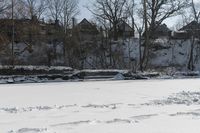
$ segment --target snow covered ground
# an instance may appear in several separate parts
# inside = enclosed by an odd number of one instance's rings
[[[200,79],[186,79],[182,80],[178,79],[176,80],[163,80],[131,81],[119,81],[77,82],[57,83],[23,84],[0,85],[0,133],[200,133]]]

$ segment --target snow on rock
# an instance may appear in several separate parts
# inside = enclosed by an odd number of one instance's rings
[[[125,70],[86,70],[88,71],[82,70],[84,71],[74,71],[67,74],[68,73],[54,74],[44,74],[24,75],[14,75],[0,76],[0,84],[25,83],[39,83],[52,82],[81,81],[85,81],[90,80],[97,81],[102,80],[100,81],[117,80],[136,80],[155,79],[170,79],[189,78],[198,78],[200,75],[198,71],[182,72],[174,72],[176,71],[168,72],[152,72],[154,71],[133,73],[131,71]]]
[[[81,70],[81,72],[90,73],[102,73],[100,72],[105,73],[123,73],[121,74],[127,73],[130,71],[128,70],[122,70],[112,69],[108,70],[104,69],[100,70],[102,69],[95,70],[91,70],[87,69],[88,70]]]
[[[119,73],[113,77],[115,78],[113,79],[118,80],[124,80],[126,78],[120,73]]]
[[[175,72],[174,75],[179,76],[199,76],[200,74],[200,72],[198,71],[191,71],[187,72]]]
[[[72,77],[75,77],[81,79],[95,79],[93,80],[102,79],[100,80],[104,79],[104,80],[108,79],[112,80],[110,79],[121,80],[119,79],[123,80],[125,79],[125,75],[129,75],[130,73],[130,71],[128,70],[122,70],[112,69],[114,70],[110,69],[112,70],[87,70],[75,71]],[[119,75],[117,74],[121,74],[121,76]]]
[[[7,83],[14,83],[14,82],[13,78],[9,78],[7,81]]]
[[[31,69],[27,70],[29,71],[19,69],[17,70],[8,69],[9,72],[7,72],[7,69],[0,69],[0,72],[3,71],[3,73],[6,73],[6,75],[1,75],[0,78],[0,84],[4,84],[9,83],[9,84],[16,83],[34,83],[55,82],[74,81],[78,81],[95,80],[93,81],[102,80],[106,81],[109,80],[135,80],[154,79],[159,79],[190,78],[196,78],[200,77],[199,71],[176,71],[176,69],[166,69],[165,71],[161,72],[157,72],[154,70],[134,73],[128,70],[116,70],[118,69],[112,70],[74,70],[66,68],[60,68],[60,67],[53,69],[55,68],[49,68],[49,70],[54,70],[52,71],[46,71],[47,69],[40,68],[36,69],[32,67],[29,67],[34,69]],[[20,68],[24,68],[22,67],[17,67]]]
[[[50,74],[70,74],[74,71],[73,69],[69,67],[57,66],[50,66],[52,67],[44,66],[13,66],[15,67],[9,66],[0,66],[0,74],[3,75],[33,75]]]
[[[59,66],[49,66],[51,67],[45,66],[30,66],[32,65],[26,66],[19,66],[17,65],[13,67],[14,66],[9,66],[5,65],[1,66],[3,65],[0,65],[0,69],[12,69],[16,70],[20,69],[33,71],[34,70],[44,70],[48,71],[53,70],[73,70],[73,69],[69,67]]]

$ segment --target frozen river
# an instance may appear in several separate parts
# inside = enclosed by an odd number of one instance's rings
[[[158,80],[136,81],[116,81],[82,82],[53,83],[35,84],[18,84],[0,85],[0,133],[200,133],[200,79],[185,79],[183,80]]]

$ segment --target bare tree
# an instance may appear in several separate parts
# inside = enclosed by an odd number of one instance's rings
[[[18,1],[20,6],[21,3],[21,6],[25,8],[27,17],[31,19],[36,16],[39,20],[44,12],[45,12],[46,8],[46,4],[45,0],[20,0]]]
[[[171,17],[173,17],[179,14],[184,9],[189,6],[188,2],[190,1],[188,0],[146,0],[147,4],[147,11],[148,21],[150,29],[151,34],[153,34],[159,25],[165,20]]]
[[[199,46],[197,44],[197,40],[199,40],[200,38],[199,33],[200,32],[196,31],[196,27],[192,27],[190,34],[191,35],[190,42],[191,44],[189,58],[188,65],[188,69],[190,70],[194,70],[195,68],[195,56],[194,58],[195,54],[195,51],[194,51],[196,47],[196,59],[198,55],[197,55],[199,48]],[[197,24],[195,25],[199,25],[200,13],[199,8],[200,10],[199,5],[199,3],[195,3],[194,0],[191,0],[191,13],[189,15],[189,20],[192,21],[194,21],[192,22]],[[185,18],[187,18],[186,16]]]
[[[26,18],[27,14],[26,8],[25,7],[21,0],[20,1],[18,0],[13,0],[13,4],[14,6],[13,10],[13,14],[15,19],[22,18]],[[12,9],[11,11],[12,7],[12,3],[11,3],[12,1],[10,0],[9,1],[9,2],[7,1],[8,6],[7,7],[3,12],[4,13],[0,13],[1,17],[3,18],[7,18],[11,19],[12,17]]]
[[[10,3],[6,0],[0,0],[0,13],[1,13],[7,9],[9,6],[10,8]]]
[[[114,67],[115,62],[114,55],[112,47],[112,39],[117,40],[118,38],[118,26],[117,26],[121,20],[125,20],[129,17],[128,16],[126,9],[126,6],[127,0],[94,0],[91,4],[89,8],[87,5],[87,9],[93,14],[95,18],[100,24],[103,32],[105,36],[102,36],[101,41],[101,47],[103,51],[101,52],[105,53],[105,50],[108,54],[109,59],[109,63],[103,63],[101,64],[105,64],[106,67]],[[103,53],[102,56],[103,59],[105,57]],[[105,60],[107,60],[106,58]],[[110,65],[107,65],[108,64]]]
[[[62,2],[62,10],[61,10],[59,18],[60,18],[62,26],[64,27],[64,31],[63,35],[64,33],[63,41],[64,39],[63,47],[63,51],[64,61],[66,64],[66,58],[65,60],[66,54],[67,52],[68,62],[70,59],[69,44],[70,42],[69,37],[70,39],[68,32],[69,34],[68,29],[70,29],[70,26],[74,25],[72,23],[76,20],[72,20],[75,19],[76,15],[78,15],[79,11],[79,7],[78,6],[79,0],[64,0],[60,1]]]
[[[195,21],[198,23],[200,18],[200,8],[196,7],[199,6],[200,6],[199,4],[200,4],[199,2],[198,4],[193,2],[195,1],[193,0],[191,0],[191,3],[192,15]]]
[[[127,4],[126,11],[127,9],[127,14],[128,14],[132,22],[132,25],[134,32],[137,32],[139,36],[139,67],[140,71],[143,71],[144,61],[144,57],[147,56],[148,56],[148,46],[147,42],[150,42],[145,40],[149,40],[149,35],[148,31],[149,29],[148,21],[147,6],[147,0],[143,0],[140,4],[138,1],[132,0],[128,0],[126,4]],[[143,44],[142,34],[145,33],[144,35],[144,39],[145,41],[144,43],[145,47],[143,50],[142,42]],[[141,5],[143,6],[140,6]],[[146,31],[148,32],[145,32]]]
[[[127,16],[131,18],[132,25],[133,33],[135,32],[135,19],[134,15],[136,14],[136,9],[137,11],[136,6],[135,0],[127,0],[126,5],[126,11],[127,13],[125,14],[129,15]]]
[[[79,8],[78,3],[79,5],[79,0],[47,0],[48,10],[48,14],[50,19],[53,19],[56,23],[57,24],[61,25],[63,28],[63,30],[58,30],[56,31],[60,33],[55,34],[55,36],[61,36],[63,41],[63,50],[64,62],[66,63],[65,57],[70,54],[68,49],[67,48],[70,44],[70,38],[67,33],[70,33],[66,30],[68,30],[72,24],[72,18],[74,18],[79,12]]]
[[[125,19],[127,18],[126,11],[126,4],[127,0],[95,0],[93,4],[92,5],[93,8],[88,8],[91,13],[95,16],[101,19],[103,19],[109,22],[112,27],[113,32],[113,36],[116,41],[118,37],[117,32],[117,25],[121,19]]]
[[[144,36],[145,38],[144,45],[143,58],[142,60],[143,68],[146,68],[148,64],[150,48],[150,46],[153,41],[152,39],[155,39],[154,34],[156,30],[162,23],[162,22],[171,17],[173,17],[180,14],[183,10],[189,6],[188,1],[189,0],[142,0],[143,6],[143,14],[145,25],[145,32]]]
[[[76,14],[77,16],[79,12],[79,8],[78,5],[79,1],[77,0],[63,0],[63,4],[62,4],[63,6],[61,11],[61,15],[60,17],[62,21],[62,23],[65,29],[65,34],[66,32],[66,31],[72,24],[72,18],[75,18]]]
[[[5,16],[4,12],[9,9],[11,8],[11,2],[7,0],[0,0],[0,17],[4,17]]]
[[[47,0],[48,10],[49,8],[49,14],[50,18],[51,18],[56,21],[58,21],[61,15],[63,8],[63,0]]]
[[[148,24],[148,19],[147,8],[148,0],[144,0],[143,3],[143,9],[144,13],[143,17],[144,21],[145,33],[145,37],[144,50],[140,65],[141,69],[142,72],[143,70],[146,66],[148,62],[149,50],[149,45],[150,43],[149,38],[150,36]]]

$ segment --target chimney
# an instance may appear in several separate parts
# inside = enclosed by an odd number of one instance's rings
[[[55,21],[55,25],[58,26],[59,26],[59,20],[57,18]]]
[[[33,15],[31,19],[33,22],[37,22],[38,20],[36,15]]]
[[[76,20],[73,16],[72,21],[72,27],[73,29],[76,25]]]
[[[133,17],[132,19],[132,28],[133,32],[132,30],[133,34],[132,32],[133,37],[135,37],[135,21]]]

